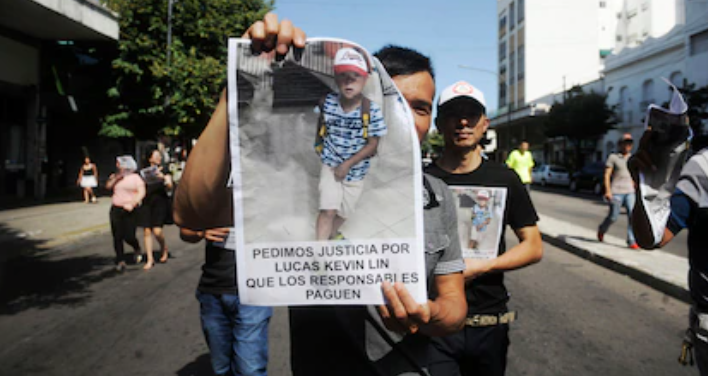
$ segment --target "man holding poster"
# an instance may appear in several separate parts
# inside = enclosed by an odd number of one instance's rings
[[[291,317],[292,350],[301,349],[299,354],[293,354],[293,363],[299,360],[301,365],[319,368],[320,372],[300,369],[298,374],[375,374],[394,375],[416,373],[425,373],[430,348],[428,335],[445,335],[460,329],[466,308],[461,271],[464,267],[457,241],[456,217],[450,194],[439,180],[432,178],[425,183],[424,227],[426,236],[425,253],[426,267],[433,275],[428,281],[429,299],[426,303],[416,302],[402,283],[383,283],[382,290],[388,304],[376,307],[326,307],[301,309],[299,318]],[[229,175],[228,128],[226,99],[224,95],[191,155],[175,200],[176,221],[183,226],[198,229],[233,225],[231,194],[226,185]],[[394,81],[413,112],[418,135],[425,135],[430,125],[430,116],[434,91],[434,83],[429,60],[415,51],[400,48],[390,47],[380,52],[381,59],[394,77]],[[251,47],[255,52],[276,50],[279,55],[287,53],[291,43],[299,50],[305,47],[304,34],[287,21],[279,23],[275,14],[270,14],[250,28],[246,36],[255,40]],[[295,337],[309,337],[312,347],[301,345],[295,346]],[[326,312],[333,321],[317,321],[318,312]],[[342,342],[323,342],[317,340],[328,335],[334,338],[341,338]],[[308,332],[301,318],[311,318],[312,330]],[[386,93],[399,93],[394,87],[388,87]],[[201,169],[204,164],[211,165],[213,169]],[[295,335],[298,329],[303,330],[302,335]]]
[[[438,104],[437,127],[443,135],[445,143],[442,156],[427,168],[426,172],[448,183],[459,199],[458,212],[461,227],[471,225],[474,230],[460,234],[475,235],[476,239],[465,239],[462,243],[471,247],[465,252],[466,269],[465,273],[468,313],[464,330],[448,336],[434,339],[434,344],[439,350],[440,358],[433,361],[430,371],[439,374],[453,374],[458,367],[462,375],[489,376],[503,375],[506,367],[506,357],[509,341],[508,337],[509,323],[515,320],[515,313],[507,310],[509,295],[504,285],[503,272],[518,269],[539,261],[542,257],[542,240],[536,224],[538,217],[528,194],[518,176],[506,166],[485,160],[481,154],[482,149],[479,143],[489,126],[483,93],[468,83],[458,82],[448,87],[441,93]],[[505,225],[511,226],[521,243],[507,251],[504,241]],[[477,233],[483,230],[494,233],[492,247],[482,245]],[[499,212],[500,219],[493,220],[491,212]],[[463,195],[474,202],[463,203]]]

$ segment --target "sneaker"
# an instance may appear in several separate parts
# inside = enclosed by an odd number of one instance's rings
[[[332,240],[347,240],[341,232],[338,232],[335,236],[330,239]]]
[[[597,234],[597,238],[599,242],[603,242],[604,240],[604,233],[599,230],[598,230]]]
[[[117,264],[115,268],[117,272],[122,273],[124,272],[126,268],[126,264],[123,262],[121,262]]]
[[[632,243],[634,244],[629,245],[629,248],[635,250],[641,249],[640,248],[637,243]]]
[[[137,264],[141,264],[143,260],[143,255],[141,254],[136,254],[135,257],[135,263]]]

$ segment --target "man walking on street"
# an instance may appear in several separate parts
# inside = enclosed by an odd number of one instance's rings
[[[625,207],[628,219],[627,237],[626,241],[629,248],[634,249],[640,249],[636,242],[632,228],[631,217],[635,202],[634,184],[630,173],[627,166],[627,162],[631,156],[631,151],[633,147],[633,140],[631,134],[625,133],[618,142],[618,146],[619,152],[611,154],[606,161],[606,166],[604,176],[604,189],[605,187],[604,199],[609,205],[609,212],[607,216],[598,228],[597,238],[601,243],[604,239],[604,235],[612,224],[617,221],[620,213],[621,207]]]
[[[531,171],[535,164],[533,157],[529,151],[529,143],[525,140],[523,140],[518,149],[511,152],[506,161],[507,165],[516,172],[524,185],[527,191],[530,192],[530,186],[532,182],[532,178]]]
[[[426,172],[443,180],[449,185],[488,191],[505,191],[504,200],[499,204],[504,205],[503,225],[495,259],[466,259],[465,281],[468,312],[465,328],[460,332],[433,340],[441,355],[433,363],[430,370],[434,374],[449,375],[500,376],[505,374],[507,358],[509,323],[515,320],[515,313],[507,310],[509,295],[504,284],[504,272],[521,268],[541,260],[543,253],[541,235],[536,224],[538,217],[528,194],[518,176],[504,165],[488,161],[483,158],[480,143],[489,125],[483,92],[465,82],[459,82],[443,90],[439,98],[436,125],[444,137],[445,142],[442,156],[427,168]],[[521,242],[507,251],[504,240],[505,225],[510,225]]]

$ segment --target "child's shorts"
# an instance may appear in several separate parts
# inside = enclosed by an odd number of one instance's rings
[[[476,225],[472,224],[470,231],[470,240],[479,241],[480,237],[480,231],[478,230]]]
[[[343,218],[347,218],[355,211],[355,206],[359,199],[363,190],[364,183],[363,179],[358,181],[344,181],[336,182],[334,174],[334,168],[323,164],[321,170],[319,186],[320,198],[319,210],[337,210],[337,214]]]

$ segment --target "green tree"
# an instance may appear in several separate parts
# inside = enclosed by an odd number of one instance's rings
[[[173,4],[171,58],[171,64],[167,64],[168,0],[105,0],[106,4],[120,14],[121,37],[118,43],[119,55],[113,62],[114,86],[107,91],[113,102],[113,110],[103,118],[101,134],[110,137],[126,137],[151,138],[160,133],[170,135],[196,135],[206,123],[217,102],[226,79],[227,37],[239,37],[250,24],[263,17],[273,6],[273,0],[179,0]]]
[[[444,145],[443,135],[436,130],[434,130],[428,134],[422,143],[421,148],[423,155],[430,153],[436,155],[441,155]]]
[[[545,133],[547,137],[566,137],[574,146],[575,152],[574,167],[579,168],[582,164],[582,140],[594,140],[601,136],[614,127],[617,122],[614,109],[606,104],[606,95],[591,92],[586,94],[581,87],[577,86],[572,88],[567,92],[563,103],[554,103],[545,122]]]

